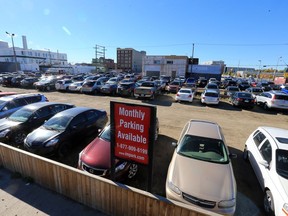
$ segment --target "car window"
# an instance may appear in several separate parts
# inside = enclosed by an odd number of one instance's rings
[[[259,147],[259,146],[263,141],[266,137],[263,133],[259,131],[258,133],[256,132],[257,133],[253,138],[254,141],[257,147]]]
[[[35,96],[31,96],[24,99],[27,101],[28,105],[29,104],[37,102],[40,102],[41,100],[41,96],[39,95]]]
[[[62,104],[55,104],[57,105],[49,106],[50,110],[51,108],[52,114],[55,114],[62,111],[66,109],[67,106]]]
[[[16,108],[16,106],[14,102],[15,101],[9,101],[9,103],[8,101],[4,107],[3,107],[2,111],[5,111]]]
[[[284,178],[288,179],[288,151],[286,150],[281,149],[277,149],[276,152],[276,172],[281,176]]]
[[[44,107],[40,109],[36,112],[36,116],[39,118],[43,118],[47,116],[51,115],[52,111],[51,113],[52,110],[50,109],[53,107],[49,106],[51,107]]]
[[[76,127],[74,126],[78,127],[84,124],[87,120],[85,117],[85,116],[83,113],[78,115],[71,121],[71,127]]]
[[[27,103],[25,99],[23,98],[19,98],[14,100],[15,107],[21,107],[27,105]]]
[[[177,148],[177,153],[183,156],[195,159],[209,162],[220,163],[227,163],[229,162],[228,155],[226,151],[225,145],[222,140],[214,139],[205,137],[201,137],[189,135],[186,134],[181,141]]]
[[[264,160],[265,160],[269,163],[271,162],[272,156],[272,150],[271,145],[268,139],[262,144],[262,146],[260,148],[260,152]]]
[[[96,112],[98,111],[92,110],[87,111],[89,112],[85,112],[86,117],[88,121],[97,121],[97,120],[99,116],[100,115]]]

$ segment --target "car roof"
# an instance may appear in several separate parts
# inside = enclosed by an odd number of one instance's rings
[[[97,109],[86,107],[73,107],[75,108],[68,109],[56,114],[58,116],[75,116],[83,112],[90,110],[95,110]]]
[[[193,119],[189,121],[189,126],[187,130],[187,134],[197,136],[210,138],[223,140],[221,139],[223,139],[221,134],[220,127],[218,124],[210,121],[200,120],[195,120]]]
[[[202,93],[211,92],[219,94],[219,91],[215,89],[207,89]]]
[[[257,129],[261,129],[265,131],[272,137],[277,144],[277,145],[279,149],[283,149],[288,150],[288,145],[287,143],[283,143],[279,142],[280,141],[275,138],[283,138],[288,139],[288,130],[286,129],[274,127],[265,126],[261,126]]]
[[[46,106],[60,104],[65,105],[69,105],[74,106],[71,104],[66,103],[52,102],[37,102],[35,103],[34,103],[27,105],[22,108],[24,108],[32,110],[36,110]]]
[[[43,96],[43,94],[35,93],[30,93],[28,94],[18,94],[5,96],[1,97],[1,100],[9,101],[14,99],[17,98],[21,98],[31,96]]]

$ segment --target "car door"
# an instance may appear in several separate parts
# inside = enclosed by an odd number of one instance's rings
[[[1,111],[0,118],[4,118],[4,117],[8,116],[20,108],[26,105],[27,105],[27,103],[24,98],[17,98],[15,99],[10,101],[6,103],[6,104],[2,109]]]
[[[67,141],[71,141],[72,142],[75,140],[79,141],[86,138],[87,128],[88,123],[86,118],[85,113],[81,113],[79,114],[73,118],[68,127],[69,128],[69,132],[67,138],[66,136]]]
[[[49,106],[46,106],[39,109],[31,116],[26,127],[31,131],[39,127],[47,120],[51,117],[53,116],[53,105]]]

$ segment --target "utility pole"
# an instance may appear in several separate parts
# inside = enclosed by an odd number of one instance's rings
[[[192,58],[191,71],[191,75],[189,76],[192,76],[193,69],[194,57],[194,42],[192,45]]]
[[[10,36],[11,37],[13,50],[14,55],[15,69],[17,73],[18,71],[18,67],[16,55],[14,44],[13,36],[14,38],[15,34],[14,33],[10,34],[10,33],[6,31],[6,34]]]
[[[97,73],[99,69],[98,67],[103,67],[105,62],[104,63],[105,59],[105,52],[106,50],[104,46],[96,45],[95,46],[95,57],[96,69]],[[101,58],[102,58],[102,62],[98,60]]]

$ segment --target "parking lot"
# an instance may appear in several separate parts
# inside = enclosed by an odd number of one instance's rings
[[[170,143],[177,141],[183,127],[188,120],[193,119],[202,119],[216,122],[222,127],[226,140],[231,152],[237,154],[238,158],[232,161],[237,184],[237,206],[236,215],[260,215],[263,213],[262,206],[263,195],[257,180],[250,165],[242,160],[242,152],[247,138],[257,127],[261,125],[278,127],[288,129],[288,117],[287,112],[281,112],[270,110],[267,111],[260,107],[255,107],[251,110],[247,110],[233,107],[226,99],[221,99],[219,106],[206,106],[201,104],[197,94],[192,103],[174,103],[174,94],[164,94],[159,96],[152,101],[148,100],[143,101],[132,98],[124,98],[115,96],[91,95],[50,91],[52,92],[41,92],[52,102],[66,102],[71,103],[77,106],[86,106],[106,110],[110,115],[110,101],[119,101],[136,104],[134,103],[149,105],[153,105],[157,107],[157,116],[159,120],[160,128],[160,132],[159,137],[155,144],[154,151],[152,192],[165,197],[165,183],[168,166],[174,149]],[[74,150],[69,157],[62,159],[55,157],[54,159],[72,166],[76,167],[79,153],[93,137],[89,137]],[[147,181],[146,169],[141,168],[134,179],[124,181],[125,184],[142,189],[146,189]],[[24,93],[29,92],[39,92],[35,90],[28,90],[17,88],[9,88],[1,87],[0,91],[12,91]],[[193,178],[190,183],[193,184]]]

